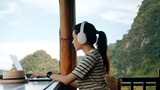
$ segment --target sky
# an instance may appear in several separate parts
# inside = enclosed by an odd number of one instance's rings
[[[43,49],[44,50],[53,58],[59,59],[59,29],[60,25],[59,4],[59,0],[0,0],[0,69],[3,69],[8,70],[11,68],[12,62],[9,56],[11,54],[13,54],[17,56],[19,60],[30,54],[33,54],[35,51]],[[113,43],[114,43],[118,40],[121,40],[124,34],[127,34],[130,29],[133,22],[138,12],[139,6],[141,5],[142,1],[143,0],[75,0],[76,2],[76,24],[80,23],[83,21],[87,21],[91,23],[95,26],[97,30],[103,31],[106,33],[108,40],[108,44]],[[78,51],[76,55],[83,55],[82,51]]]

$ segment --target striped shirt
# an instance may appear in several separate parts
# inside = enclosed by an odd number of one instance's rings
[[[104,67],[103,60],[99,52],[97,51],[99,50],[93,49],[89,51],[87,55],[86,53],[86,55],[81,61],[77,67],[72,71],[72,74],[76,75],[77,76],[78,76],[77,82],[78,84],[78,88],[81,90],[110,90],[109,87],[106,82],[106,79]]]

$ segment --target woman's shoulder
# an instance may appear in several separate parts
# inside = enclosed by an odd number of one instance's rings
[[[97,49],[93,49],[89,51],[87,55],[86,53],[86,57],[85,55],[84,59],[87,58],[91,58],[95,59],[100,56],[100,54],[98,50]]]
[[[98,54],[100,54],[98,50],[99,49],[93,49],[89,51],[88,55],[90,55],[94,56]]]

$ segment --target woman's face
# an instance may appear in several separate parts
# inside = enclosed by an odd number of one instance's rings
[[[79,43],[77,39],[77,34],[76,36],[75,31],[74,29],[72,33],[73,39],[72,43],[74,46],[76,51],[80,50],[81,48],[82,50],[82,44]]]

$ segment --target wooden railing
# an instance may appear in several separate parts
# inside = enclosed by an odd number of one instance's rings
[[[156,90],[160,90],[160,70],[158,70],[158,76],[156,77],[140,77],[126,78],[121,78],[122,80],[122,84],[121,82],[122,86],[130,86],[130,90],[134,90],[134,86],[143,86],[143,90],[146,90],[146,87],[149,86],[155,86]]]

